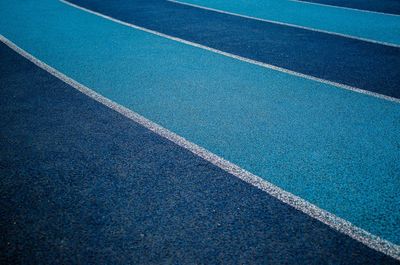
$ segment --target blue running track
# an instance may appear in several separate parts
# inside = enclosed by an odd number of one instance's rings
[[[338,14],[338,8],[283,0],[281,6],[287,15],[292,5],[304,6],[298,17],[290,18],[296,26],[282,25],[283,17],[270,22],[260,20],[272,15],[261,8],[256,13],[253,2],[246,8],[227,0],[187,0],[181,3],[160,0],[130,1],[70,0],[78,6],[56,0],[0,1],[0,229],[0,263],[5,264],[354,264],[399,264],[400,254],[400,50],[395,41],[384,44],[374,31],[382,25],[389,25],[382,35],[388,37],[400,23],[396,16],[343,9],[342,17],[357,14],[372,25],[375,18],[382,17],[381,21],[370,29],[348,22],[326,32],[328,23],[316,20],[308,21],[305,29],[301,16],[309,12],[325,11],[329,22]],[[151,131],[147,122],[128,118],[131,112],[137,113],[162,128]],[[57,78],[61,73],[72,79],[66,83]],[[75,81],[86,86],[84,93],[77,90]],[[31,56],[32,63],[21,55]],[[40,65],[41,61],[56,70]],[[122,114],[115,110],[127,108]]]
[[[123,0],[106,1],[98,0],[70,0],[70,2],[117,19],[172,36],[230,53],[297,72],[363,89],[393,97],[400,98],[400,91],[398,85],[400,81],[400,49],[323,33],[269,23],[210,11],[161,0],[135,0],[127,2]]]
[[[400,1],[396,0],[378,0],[380,1],[372,0],[354,0],[350,1],[342,0],[297,0],[300,1],[315,3],[329,5],[339,7],[353,8],[356,9],[377,12],[381,12],[389,14],[400,15]]]
[[[400,35],[399,16],[389,16],[384,14],[365,12],[361,10],[334,8],[329,6],[317,5],[298,1],[284,0],[270,0],[266,1],[246,0],[237,0],[233,1],[221,0],[172,0],[176,3],[185,4],[191,4],[199,7],[210,8],[216,11],[220,11],[262,19],[279,23],[286,23],[295,26],[302,26],[311,29],[346,35],[347,36],[367,39],[373,41],[384,42],[396,45],[400,45]],[[382,3],[382,1],[373,1],[376,3]],[[348,3],[355,1],[346,1]]]
[[[376,252],[319,222],[244,182],[86,96],[26,60],[4,45],[0,45],[1,117],[0,167],[1,181],[1,264],[145,264],[164,263],[233,264],[242,263],[263,264],[267,263],[306,264],[334,263],[341,264],[396,264],[395,260]]]

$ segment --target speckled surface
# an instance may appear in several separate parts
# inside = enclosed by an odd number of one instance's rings
[[[48,0],[39,2],[29,1],[8,3],[0,2],[0,10],[9,10],[0,16],[0,32],[35,56],[105,96],[137,112],[147,118],[284,189],[297,195],[335,214],[372,233],[398,244],[400,240],[399,221],[399,165],[400,105],[394,103],[351,92],[248,64],[119,25],[55,1]]]
[[[1,212],[0,261],[4,264],[157,264],[163,263],[230,264],[247,263],[264,264],[397,264],[393,260],[335,231],[209,163],[84,95],[36,66],[1,44],[0,83],[0,174]]]
[[[316,29],[323,30],[375,40],[385,42],[396,44],[400,44],[400,31],[399,24],[400,17],[390,16],[382,14],[366,13],[366,12],[321,6],[287,0],[270,0],[266,1],[250,0],[237,0],[233,1],[225,0],[183,0],[182,2],[194,4],[226,11],[254,17],[299,25]],[[383,1],[376,1],[372,0],[371,2],[379,3]],[[344,1],[343,2],[352,3],[355,1]]]
[[[354,0],[350,1],[340,0],[297,0],[300,1],[323,4],[335,6],[340,7],[353,8],[361,10],[377,12],[381,12],[391,14],[400,15],[400,2],[396,0],[381,0],[377,1],[373,0]]]
[[[398,86],[400,82],[400,47],[392,47],[296,28],[273,24],[214,12],[161,0],[136,0],[127,2],[123,0],[103,1],[71,0],[70,2],[117,19],[166,34],[240,56],[316,77],[398,98],[400,98],[400,90]]]

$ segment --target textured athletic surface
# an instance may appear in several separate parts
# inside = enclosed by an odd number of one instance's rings
[[[400,91],[398,85],[400,81],[400,48],[390,47],[308,30],[279,25],[218,13],[189,6],[185,6],[162,0],[135,0],[127,2],[123,0],[104,1],[100,0],[71,0],[70,2],[100,13],[143,27],[210,47],[237,55],[309,75],[394,97],[400,98]]]
[[[115,112],[87,97],[21,57],[2,44],[0,48],[1,112],[0,171],[1,209],[1,258],[4,264],[67,264],[76,263],[89,264],[188,263],[275,263],[310,264],[327,263],[358,264],[395,263],[394,261],[335,231],[232,176]]]
[[[377,13],[366,12],[350,9],[337,8],[328,6],[317,5],[301,2],[286,0],[270,0],[266,1],[246,0],[237,0],[233,1],[221,0],[184,0],[179,2],[185,4],[192,4],[200,6],[247,16],[279,22],[292,24],[318,30],[322,30],[351,36],[400,45],[400,16],[394,16]],[[383,1],[373,1],[380,4]]]
[[[348,263],[353,259],[361,263],[391,263],[389,259],[307,217],[172,144],[155,135],[61,83],[3,47],[0,62],[1,87],[7,92],[1,102],[2,159],[1,174],[4,204],[2,217],[3,245],[9,259],[25,258],[37,261],[56,258],[77,263],[98,263],[102,260],[125,263],[130,259],[137,263],[190,262],[198,257],[204,263],[243,261],[281,263]],[[280,187],[358,226],[395,244],[400,244],[400,182],[400,104],[250,64],[125,26],[54,0],[0,1],[0,33],[32,55],[104,96]],[[143,239],[136,256],[131,251],[138,234]],[[228,229],[216,234],[215,218],[225,221],[216,225]],[[209,214],[215,201],[220,202],[215,212],[222,211],[222,215]],[[144,231],[135,230],[141,221]],[[154,232],[154,238],[146,238],[148,232]],[[243,202],[247,207],[234,207]],[[12,230],[11,225],[23,224]],[[291,220],[283,226],[282,220]]]
[[[400,1],[396,0],[353,0],[349,1],[343,0],[298,0],[301,1],[315,3],[330,5],[334,6],[341,7],[353,8],[362,10],[386,13],[400,15]]]
[[[195,143],[288,191],[305,199],[337,215],[370,232],[393,242],[400,242],[399,211],[400,196],[398,178],[400,170],[399,158],[400,105],[394,103],[315,82],[246,63],[123,26],[52,0],[46,0],[39,5],[36,1],[4,4],[4,9],[9,11],[0,17],[0,26],[4,35],[38,58],[92,89]]]

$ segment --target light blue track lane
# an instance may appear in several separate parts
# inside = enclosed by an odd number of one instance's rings
[[[400,244],[400,196],[398,192],[400,185],[400,104],[352,92],[249,64],[133,29],[78,10],[54,0],[33,1],[28,0],[19,2],[0,1],[0,33],[35,56],[69,76],[136,112],[277,185],[353,223],[358,226],[395,243]]]
[[[393,16],[382,14],[370,13],[354,10],[350,10],[307,4],[309,3],[294,2],[287,0],[271,0],[267,1],[247,0],[237,0],[233,1],[225,0],[176,0],[178,1],[234,13],[264,19],[293,24],[305,27],[321,30],[339,33],[372,40],[400,45],[400,16]]]
[[[311,4],[316,4],[332,6],[339,8],[350,8],[364,11],[369,12],[377,12],[395,15],[400,15],[400,2],[397,0],[378,0],[380,1],[372,0],[353,0],[349,1],[345,0],[296,0],[301,1],[307,2]]]

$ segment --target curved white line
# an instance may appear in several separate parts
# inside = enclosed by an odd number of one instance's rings
[[[361,12],[377,14],[391,16],[400,16],[400,15],[396,14],[382,12],[376,11],[367,10],[355,8],[339,6],[327,4],[312,2],[310,2],[306,0],[303,1],[299,0],[288,0],[290,1],[304,4],[315,5],[321,6],[348,10]]]
[[[274,197],[316,219],[336,230],[343,233],[375,250],[379,251],[396,259],[400,260],[400,246],[383,239],[355,226],[349,222],[326,211],[293,194],[288,192],[224,159],[197,145],[151,121],[137,113],[101,95],[67,76],[36,58],[0,34],[0,41],[36,65],[84,94],[115,111],[138,123],[159,135],[182,147],[244,181],[264,191]]]
[[[291,27],[312,31],[317,32],[333,35],[362,41],[377,44],[394,47],[396,48],[400,48],[400,45],[392,43],[374,40],[355,36],[351,35],[345,34],[329,31],[302,26],[294,24],[265,19],[244,15],[230,12],[216,9],[202,6],[173,0],[166,0],[166,1],[178,4],[183,5],[194,7],[201,9],[207,10],[224,14],[241,17],[243,18],[255,20],[273,24],[281,25]],[[303,2],[301,1],[295,1],[298,2]],[[291,0],[294,1],[296,0]]]

